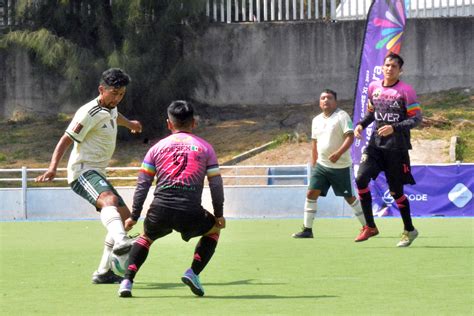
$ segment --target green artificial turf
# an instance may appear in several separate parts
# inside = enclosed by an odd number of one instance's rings
[[[228,220],[228,226],[222,233],[216,253],[208,266],[201,274],[201,281],[206,292],[205,297],[195,297],[180,280],[181,275],[190,265],[197,238],[186,243],[175,233],[157,241],[152,247],[147,260],[135,279],[132,298],[119,298],[117,294],[118,285],[91,285],[91,274],[97,267],[101,254],[105,230],[98,221],[58,222],[0,222],[0,271],[1,279],[0,296],[1,314],[6,315],[263,315],[472,315],[474,311],[474,254],[474,218],[415,218],[414,223],[421,235],[409,248],[395,248],[402,230],[401,218],[376,219],[381,234],[363,243],[352,242],[359,230],[356,219],[316,219],[314,239],[298,240],[291,238],[291,234],[299,230],[302,220]],[[139,222],[135,231],[140,231],[143,222]]]

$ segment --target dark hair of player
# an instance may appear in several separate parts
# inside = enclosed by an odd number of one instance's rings
[[[191,104],[186,101],[181,100],[177,100],[172,102],[169,106],[167,110],[168,114],[168,117],[177,128],[181,128],[188,127],[192,124],[194,116],[194,110]]]
[[[333,95],[335,100],[337,100],[337,93],[334,91],[330,89],[325,89],[321,92],[324,93],[332,94]]]
[[[130,76],[121,69],[119,68],[110,68],[102,73],[100,81],[100,85],[107,86],[107,87],[120,88],[126,86],[131,82],[131,80]]]
[[[398,64],[401,69],[403,67],[404,61],[401,56],[395,53],[391,52],[389,54],[388,53],[384,59],[384,62],[387,59],[395,60]]]

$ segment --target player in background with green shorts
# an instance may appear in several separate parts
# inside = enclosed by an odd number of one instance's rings
[[[74,191],[95,206],[100,215],[101,220],[108,232],[105,239],[105,245],[101,261],[97,270],[93,275],[92,281],[96,284],[119,283],[122,279],[111,271],[110,256],[113,251],[118,255],[126,253],[131,249],[132,240],[126,236],[124,221],[130,217],[130,211],[111,183],[106,178],[106,169],[115,149],[117,132],[117,125],[127,127],[133,133],[141,132],[142,126],[139,121],[129,120],[117,111],[117,106],[122,100],[126,92],[126,87],[130,81],[130,77],[123,70],[116,68],[111,68],[102,73],[98,89],[99,96],[78,109],[68,127],[56,146],[48,170],[36,178],[37,183],[51,181],[55,178],[58,165],[67,149],[74,143],[68,162],[67,173],[68,182]]]
[[[366,225],[360,201],[356,198],[352,183],[352,160],[348,150],[352,144],[354,139],[353,126],[350,116],[344,111],[337,107],[337,93],[326,88],[320,95],[319,103],[322,113],[316,116],[312,122],[312,151],[311,160],[312,170],[305,203],[304,208],[304,225],[302,231],[297,233],[293,234],[293,238],[313,238],[312,226],[317,210],[317,201],[320,196],[325,197],[331,185],[336,196],[343,196],[344,198],[351,207],[362,226]]]

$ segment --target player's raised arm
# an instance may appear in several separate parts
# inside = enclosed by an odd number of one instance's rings
[[[35,178],[35,182],[46,182],[51,181],[55,178],[57,170],[58,165],[67,149],[68,149],[73,142],[73,140],[65,133],[58,142],[53,153],[49,167],[47,171],[43,174]]]

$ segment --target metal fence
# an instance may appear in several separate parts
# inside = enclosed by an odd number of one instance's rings
[[[322,20],[336,21],[341,20],[356,20],[365,19],[369,8],[373,0],[207,0],[205,12],[212,22],[227,23],[264,22],[279,22]],[[409,5],[408,18],[424,18],[474,16],[474,0],[411,0]],[[15,16],[14,9],[17,4],[15,0],[0,0],[0,29],[15,25]]]
[[[306,185],[310,169],[309,165],[241,165],[239,166],[220,166],[222,177],[226,186],[251,186],[284,185]],[[33,186],[36,177],[46,171],[46,168],[33,168],[21,167],[23,168],[0,169],[0,189],[3,188],[21,187],[25,190],[29,187]],[[110,167],[106,169],[108,174],[107,179],[120,185],[135,185],[137,178],[139,167]],[[53,181],[57,185],[67,186],[65,174],[66,168],[58,168],[58,176]]]
[[[217,22],[231,23],[252,22],[264,22],[322,20],[352,20],[365,19],[371,4],[373,0],[254,0],[208,0],[206,6],[206,15],[210,17],[212,21]],[[472,16],[474,12],[473,0],[414,0],[410,2],[407,17],[414,18],[445,17]]]

